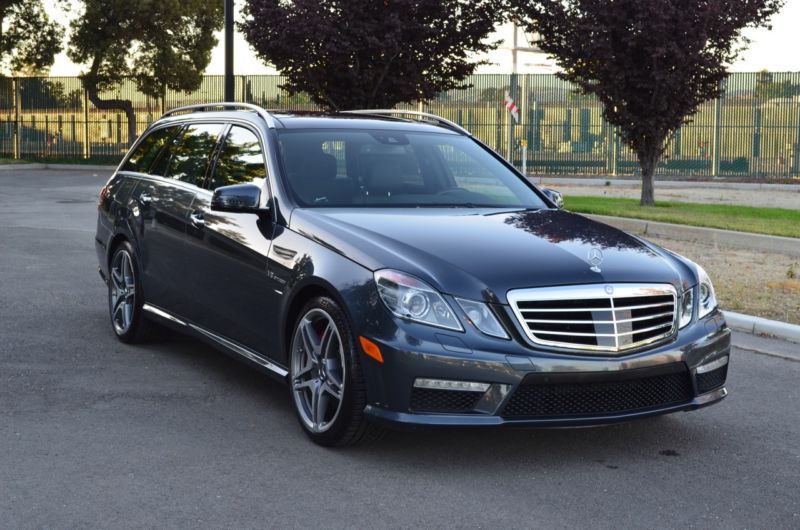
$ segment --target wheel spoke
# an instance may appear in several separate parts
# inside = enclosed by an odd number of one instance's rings
[[[337,385],[332,384],[328,380],[322,384],[322,392],[326,392],[335,398],[340,401],[342,397],[341,387]]]
[[[113,287],[119,290],[124,288],[124,282],[122,274],[118,268],[112,268],[112,274],[111,272]]]
[[[122,306],[123,308],[123,312],[124,326],[127,331],[132,321],[133,305],[125,302]]]
[[[333,331],[333,323],[329,321],[321,337],[320,342],[319,355],[324,358],[327,357],[332,337],[335,333]]]
[[[130,260],[126,252],[122,257],[121,263],[122,275],[125,280],[127,285],[128,279],[131,275]]]
[[[314,386],[319,380],[312,378],[302,381],[295,381],[293,385],[294,390],[301,390],[307,388],[312,388],[312,392]]]
[[[327,411],[328,397],[323,391],[323,385],[317,385],[314,389],[314,398],[312,404],[312,408],[313,422],[316,428],[320,428],[325,420],[325,412]]]
[[[301,322],[300,328],[303,345],[307,355],[312,359],[315,360],[319,353],[319,346],[314,337],[315,333],[311,322],[305,319]]]
[[[117,315],[123,308],[125,304],[124,303],[123,304],[124,300],[122,297],[118,297],[114,302],[114,304],[112,310],[112,314],[115,319],[116,319]]]
[[[314,364],[310,357],[307,355],[303,358],[308,361],[304,366],[294,373],[294,378],[299,378],[308,373],[314,368]]]

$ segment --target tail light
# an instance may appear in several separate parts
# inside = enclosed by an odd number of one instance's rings
[[[97,206],[99,210],[103,209],[105,203],[109,196],[109,188],[107,184],[100,190],[99,195],[98,202]]]

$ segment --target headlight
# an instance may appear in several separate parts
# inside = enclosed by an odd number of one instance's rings
[[[679,328],[682,328],[686,326],[691,322],[694,304],[693,301],[693,289],[690,288],[683,293],[679,301]]]
[[[424,282],[414,277],[395,270],[384,269],[375,272],[374,277],[381,300],[394,315],[401,318],[448,329],[463,331],[462,327],[450,307],[438,292]]]
[[[456,298],[457,302],[469,318],[470,321],[482,332],[488,335],[505,339],[509,338],[507,334],[495,316],[489,308],[487,304],[474,301]]]
[[[698,275],[698,318],[702,318],[714,310],[718,306],[714,289],[711,281],[705,270],[695,263],[697,269]]]

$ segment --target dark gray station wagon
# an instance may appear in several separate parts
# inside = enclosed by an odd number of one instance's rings
[[[167,327],[190,333],[286,382],[302,428],[317,444],[344,445],[377,435],[386,426],[563,426],[611,423],[701,407],[723,399],[731,338],[707,274],[695,263],[634,236],[561,209],[557,192],[537,188],[495,153],[456,124],[430,114],[382,110],[321,114],[271,112],[246,104],[213,104],[172,110],[146,130],[101,192],[96,240],[101,275],[107,283],[111,328],[124,343],[153,340]]]

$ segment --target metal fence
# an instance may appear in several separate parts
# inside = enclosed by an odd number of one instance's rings
[[[602,108],[595,98],[582,95],[572,85],[551,75],[472,75],[467,81],[469,88],[446,91],[423,108],[459,123],[519,166],[524,158],[529,173],[559,174],[630,175],[639,171],[635,155],[620,142],[613,127],[602,120]],[[702,106],[689,124],[682,127],[672,140],[656,172],[661,175],[778,178],[800,176],[800,73],[758,73],[732,73],[725,83],[725,96]],[[28,78],[0,78],[0,157],[28,159],[67,159],[87,158],[114,162],[127,150],[127,122],[123,112],[96,109],[89,101],[77,77]],[[187,104],[220,101],[223,93],[223,77],[207,76],[198,90],[188,93],[168,91],[163,98],[152,99],[138,92],[133,81],[125,81],[117,88],[100,97],[132,100],[136,116],[136,129],[138,134],[167,109]],[[236,99],[272,108],[299,110],[317,110],[305,94],[290,96],[279,87],[285,80],[280,76],[236,76]],[[515,96],[521,111],[519,124],[510,124],[502,103],[506,90]]]

